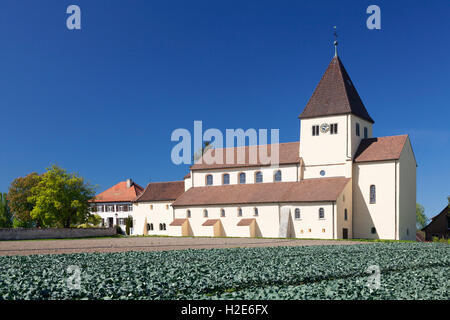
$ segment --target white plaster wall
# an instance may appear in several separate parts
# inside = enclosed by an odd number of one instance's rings
[[[352,164],[350,161],[346,161],[345,163],[329,165],[318,165],[303,167],[303,179],[317,178],[326,177],[351,177],[352,173]],[[325,171],[325,175],[321,177],[320,173],[323,169]]]
[[[211,170],[201,170],[192,172],[194,187],[206,186],[206,175],[213,174],[213,185],[222,185],[222,178],[223,174],[228,173],[230,176],[230,184],[238,184],[239,180],[239,173],[243,172],[246,173],[246,184],[253,183],[255,182],[255,172],[261,171],[263,175],[263,183],[270,182],[274,182],[274,175],[277,170],[281,170],[282,174],[282,181],[285,182],[298,181],[298,165],[283,165],[278,168],[270,167],[235,168]]]
[[[346,153],[347,133],[346,135],[347,125],[347,115],[339,115],[337,116],[330,116],[306,119],[301,119],[300,134],[300,147],[299,154],[303,159],[305,166],[341,163],[344,163],[347,158]],[[331,134],[330,131],[323,133],[319,130],[319,136],[312,136],[312,127],[315,125],[320,125],[325,122],[329,124],[338,123],[338,134]]]
[[[348,229],[348,237],[349,239],[353,238],[352,233],[353,235],[353,230],[352,226],[353,222],[352,220],[353,214],[353,185],[351,180],[346,186],[343,191],[339,196],[336,201],[336,207],[337,211],[336,218],[336,234],[338,239],[343,239],[343,228]],[[345,209],[347,209],[347,220],[345,220]]]
[[[261,237],[278,237],[279,227],[279,208],[277,204],[256,204],[254,205],[244,205],[240,206],[243,212],[242,217],[238,217],[238,210],[239,206],[233,205],[225,206],[185,207],[175,207],[175,218],[183,219],[187,218],[186,211],[188,208],[191,212],[191,218],[189,218],[190,234],[196,236],[213,236],[213,227],[209,226],[201,226],[207,219],[220,219],[223,228],[222,233],[223,236],[239,237],[248,237],[250,228],[249,226],[236,226],[241,219],[248,218],[256,218],[256,236]],[[220,217],[220,208],[225,210],[225,217]],[[208,218],[204,217],[203,212],[204,208],[208,210]],[[254,216],[254,207],[258,208],[258,216]]]
[[[399,168],[398,198],[399,196],[399,221],[398,236],[400,240],[416,240],[416,163],[409,138],[408,138],[403,149],[398,164]]]
[[[328,116],[306,119],[301,119],[300,136],[300,148],[299,153],[303,160],[306,167],[316,165],[326,165],[344,163],[348,159],[353,157],[361,141],[364,137],[364,127],[368,127],[368,138],[372,137],[372,123],[353,115],[337,115],[335,116]],[[334,123],[338,124],[338,134],[331,134],[329,130],[326,134],[319,131],[319,136],[312,136],[312,126],[321,124],[326,123],[330,124]],[[356,136],[356,125],[357,121],[360,125],[360,136]]]
[[[386,161],[382,162],[376,162],[358,163],[354,164],[353,177],[353,238],[382,239],[395,239],[396,229],[396,168],[395,161]],[[376,185],[376,204],[370,204],[370,185]],[[372,226],[376,228],[376,234],[371,233]]]
[[[349,117],[351,125],[348,129],[349,129],[349,135],[351,138],[351,157],[353,158],[357,150],[362,139],[364,139],[364,127],[368,127],[368,138],[374,137],[373,136],[373,131],[372,124],[369,122],[358,117],[353,115],[349,115]],[[356,123],[360,123],[360,136],[356,136]]]
[[[169,235],[169,225],[173,220],[173,209],[171,206],[171,202],[161,201],[157,202],[139,202],[133,204],[133,217],[135,221],[134,228],[134,234],[139,235],[144,234],[145,218],[147,218],[147,223],[153,223],[153,231],[148,230],[148,235]],[[166,223],[166,230],[159,230],[159,223]],[[151,209],[151,205],[153,205],[153,210]]]
[[[192,187],[192,174],[191,172],[191,177],[189,178],[184,179],[185,191],[186,191]]]
[[[303,203],[291,204],[285,205],[291,208],[291,220],[293,228],[290,230],[293,232],[292,236],[296,238],[305,238],[328,239],[333,239],[333,203],[327,202],[323,202],[321,203]],[[300,219],[295,219],[295,208],[300,208]],[[319,209],[324,207],[324,218],[319,220]]]

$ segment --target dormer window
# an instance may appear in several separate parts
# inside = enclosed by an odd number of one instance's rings
[[[318,136],[319,134],[319,125],[315,125],[313,126],[312,127],[312,135],[314,136]]]

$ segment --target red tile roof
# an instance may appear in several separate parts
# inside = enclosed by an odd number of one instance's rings
[[[171,201],[177,199],[185,190],[184,181],[175,181],[171,182],[157,182],[149,183],[142,194],[135,198],[133,202],[139,202],[162,201]]]
[[[130,188],[127,188],[127,181],[122,181],[110,188],[97,195],[92,202],[130,202],[138,196],[143,192],[143,188],[137,184],[133,182]]]
[[[265,164],[259,156],[260,149],[263,147],[267,147],[267,156],[270,160],[272,146],[278,146],[279,158],[279,164],[292,164],[299,163],[299,142],[290,142],[286,143],[251,146],[246,146],[231,148],[227,148],[209,149],[201,159],[202,163],[201,164],[199,159],[191,168],[193,170],[216,169],[227,168],[265,166],[269,166],[269,163]],[[219,156],[222,151],[223,163],[221,164],[214,163],[212,164],[208,164],[206,159],[211,159],[210,163],[217,152]],[[234,158],[231,163],[227,163],[227,150],[234,150]],[[238,154],[243,152],[245,157],[241,163],[238,163]],[[255,150],[256,159],[250,158],[249,153],[254,151]]]
[[[175,201],[171,206],[183,206],[233,204],[247,204],[268,203],[291,202],[307,202],[330,201],[335,201],[344,188],[351,179],[338,176],[333,178],[328,178],[306,179],[299,182],[280,182],[272,183],[242,184],[215,186],[198,187],[190,188]]]
[[[376,161],[397,160],[399,159],[404,146],[406,141],[408,137],[407,135],[400,135],[398,136],[391,136],[374,138],[364,139],[361,142],[355,154],[354,162],[367,162]]]
[[[203,226],[214,226],[217,222],[221,221],[218,219],[209,219],[205,221],[202,225]]]
[[[353,114],[372,123],[375,123],[368,113],[361,99],[343,65],[339,57],[334,57],[327,68],[315,90],[302,113],[300,114],[299,118],[312,118],[322,116],[345,114]]]
[[[252,222],[256,220],[257,219],[251,218],[244,218],[246,219],[242,219],[238,222],[237,226],[250,226]]]
[[[174,219],[170,224],[170,226],[181,226],[189,219]]]

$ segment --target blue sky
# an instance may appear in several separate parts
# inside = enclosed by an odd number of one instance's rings
[[[175,144],[169,140],[175,128],[193,129],[193,120],[202,120],[204,128],[280,128],[280,142],[296,141],[299,135],[299,116],[333,55],[333,25],[338,27],[340,56],[375,123],[374,136],[382,136],[409,133],[418,163],[418,201],[424,205],[429,216],[437,214],[443,207],[450,192],[449,147],[450,55],[450,6],[448,1],[263,1],[259,0],[197,1],[55,0],[2,0],[0,6],[0,112],[1,116],[0,191],[6,191],[14,178],[33,171],[42,172],[53,162],[85,177],[101,191],[129,176],[144,187],[149,181],[179,180],[187,173],[188,167],[171,164],[170,151]],[[66,28],[66,8],[72,4],[80,5],[82,30],[71,31]],[[381,30],[366,29],[366,7],[375,3],[381,7]]]

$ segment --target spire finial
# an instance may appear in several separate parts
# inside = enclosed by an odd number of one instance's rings
[[[334,26],[334,36],[335,40],[334,41],[335,53],[335,57],[337,57],[337,47],[338,43],[337,38],[338,36],[336,30],[336,26]]]

